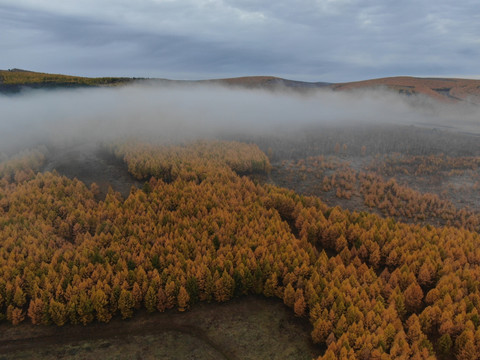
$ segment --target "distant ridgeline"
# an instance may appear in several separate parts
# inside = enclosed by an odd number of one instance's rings
[[[0,70],[0,94],[9,94],[18,93],[23,89],[41,89],[118,86],[138,81],[147,81],[160,84],[192,85],[197,84],[218,84],[233,87],[252,88],[269,90],[286,89],[303,92],[315,90],[321,88],[345,92],[371,90],[388,91],[406,96],[420,95],[429,97],[441,102],[450,103],[465,102],[475,104],[480,104],[480,80],[459,79],[451,78],[420,78],[404,76],[383,78],[352,82],[340,83],[310,82],[290,80],[272,76],[250,76],[231,78],[204,80],[172,80],[157,78],[100,77],[92,78],[35,72],[18,69],[11,69],[7,70]]]
[[[119,86],[139,80],[135,78],[115,77],[107,77],[93,78],[43,73],[29,71],[18,69],[10,69],[8,70],[0,70],[0,93],[9,94],[18,93],[24,89],[30,88],[35,89],[73,88],[80,87]]]
[[[307,82],[290,80],[269,76],[252,76],[233,78],[205,80],[172,80],[155,78],[104,77],[94,78],[34,72],[20,69],[10,69],[8,70],[0,70],[0,93],[9,94],[18,93],[25,89],[45,89],[66,88],[119,86],[141,81],[148,81],[152,83],[163,84],[189,85],[200,84],[220,84],[233,87],[273,89],[280,88],[291,88],[297,90],[306,90],[329,86],[329,83],[319,82]]]

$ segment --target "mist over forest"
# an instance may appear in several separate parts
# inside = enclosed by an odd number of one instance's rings
[[[64,90],[31,90],[15,96],[0,96],[2,119],[0,123],[0,152],[43,143],[69,144],[73,141],[99,141],[128,136],[144,136],[160,138],[165,141],[211,137],[219,134],[272,135],[323,126],[345,128],[370,125],[411,125],[466,132],[479,133],[478,122],[480,107],[465,102],[457,104],[444,104],[422,95],[408,96],[381,90],[360,90],[345,92],[322,90],[303,92],[285,89],[271,90],[234,88],[218,85],[158,85],[153,83],[112,88]]]

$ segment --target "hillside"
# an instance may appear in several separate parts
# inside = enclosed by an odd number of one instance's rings
[[[91,78],[56,74],[52,74],[28,71],[19,69],[12,69],[8,70],[0,70],[0,93],[15,93],[19,92],[24,88],[32,88],[36,89],[41,88],[65,88],[80,87],[103,86],[114,86],[128,84],[136,79],[131,78],[109,77]]]
[[[449,78],[419,78],[402,76],[404,77],[392,77],[367,80],[363,81],[332,84],[331,88],[336,91],[353,90],[372,88],[380,88],[382,87],[394,90],[407,95],[423,94],[443,102],[449,102],[468,101],[476,103],[480,103],[480,80],[476,80]]]
[[[329,83],[319,82],[312,83],[285,79],[269,76],[250,76],[234,78],[203,80],[174,80],[154,78],[147,78],[107,77],[93,78],[55,74],[42,73],[18,69],[10,69],[8,70],[0,70],[0,93],[17,93],[24,89],[61,88],[115,86],[124,85],[134,82],[144,81],[148,81],[152,83],[193,85],[196,84],[221,84],[229,86],[236,86],[250,88],[264,88],[268,89],[282,87],[286,87],[300,89],[309,89],[329,86]]]
[[[327,87],[331,85],[330,83],[322,82],[308,82],[284,79],[282,78],[270,76],[245,76],[247,77],[227,78],[225,79],[211,80],[212,82],[216,82],[224,84],[231,86],[240,86],[254,88],[259,88],[263,87],[267,88],[272,87],[286,87],[300,89],[311,89]]]
[[[388,89],[408,96],[417,95],[425,95],[442,102],[453,103],[464,101],[480,105],[480,80],[459,79],[451,78],[438,78],[392,77],[344,83],[310,82],[291,80],[270,76],[249,76],[233,78],[202,80],[173,80],[153,78],[147,79],[143,78],[109,77],[92,78],[66,75],[42,73],[16,69],[0,70],[0,93],[17,93],[26,88],[60,88],[118,86],[140,81],[147,81],[165,84],[183,84],[187,85],[198,84],[219,84],[238,87],[271,89],[286,88],[297,90],[330,89],[337,91],[349,91],[367,89]]]

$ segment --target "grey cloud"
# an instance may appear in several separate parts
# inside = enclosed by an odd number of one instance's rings
[[[27,29],[35,33],[38,40],[48,47],[55,43],[58,50],[55,56],[58,60],[67,59],[78,66],[88,65],[106,69],[113,66],[135,66],[148,69],[165,68],[164,74],[168,76],[168,71],[180,72],[185,71],[202,73],[215,76],[216,72],[230,74],[239,71],[239,64],[247,70],[241,75],[272,71],[271,66],[275,64],[290,62],[290,56],[279,56],[277,51],[266,51],[260,48],[250,47],[245,48],[234,43],[215,41],[207,39],[197,39],[183,35],[165,34],[126,28],[110,22],[103,22],[83,17],[60,16],[40,11],[29,11],[14,8],[0,9],[0,19],[8,19],[10,26]],[[63,47],[77,47],[78,52],[68,59],[73,53],[64,53]]]
[[[25,5],[0,5],[0,30],[9,37],[0,39],[0,45],[7,51],[0,55],[0,67],[19,67],[17,62],[42,71],[92,75],[159,76],[177,79],[182,73],[196,78],[266,74],[313,81],[344,81],[403,74],[420,76],[450,74],[474,74],[478,71],[476,61],[480,52],[478,42],[480,35],[480,4],[476,1],[463,1],[457,4],[447,0],[432,1],[352,0],[332,1],[324,0],[276,1],[227,0],[211,2],[178,1],[158,2],[144,1],[118,4],[114,2],[96,5],[90,10],[93,15],[54,11],[54,3],[49,9],[34,9]]]

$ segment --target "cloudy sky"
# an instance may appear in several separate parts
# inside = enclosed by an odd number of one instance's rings
[[[480,1],[474,0],[165,0],[0,0],[0,69],[20,68],[38,71],[93,76],[158,77],[176,79],[197,79],[252,75],[271,75],[300,80],[337,82],[398,75],[480,77]]]

